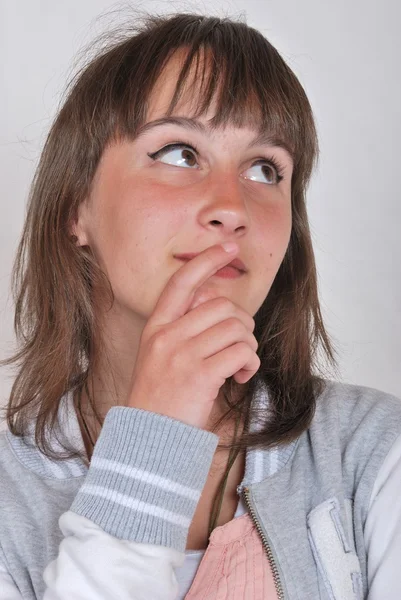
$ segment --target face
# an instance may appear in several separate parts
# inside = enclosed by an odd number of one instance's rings
[[[240,249],[237,255],[245,264],[247,272],[237,279],[211,278],[204,284],[208,296],[226,296],[254,316],[268,294],[287,249],[291,232],[291,186],[292,160],[284,149],[265,145],[249,146],[257,132],[253,129],[230,126],[212,133],[191,130],[175,124],[163,124],[150,129],[134,141],[125,141],[109,147],[105,150],[95,176],[91,196],[81,205],[74,229],[79,245],[89,245],[109,279],[115,296],[114,309],[129,322],[146,322],[151,315],[161,293],[171,276],[185,264],[174,255],[201,251],[223,241],[236,241]],[[177,80],[177,70],[181,65],[178,55],[168,63],[153,92],[146,119],[148,123],[164,116]],[[192,91],[175,107],[174,116],[192,117],[191,104]],[[211,105],[209,112],[198,119],[206,127],[214,111]],[[280,181],[272,157],[279,163],[283,174]],[[181,147],[166,149],[167,144],[179,144]]]

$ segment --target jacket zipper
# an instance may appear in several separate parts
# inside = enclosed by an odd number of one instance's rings
[[[275,560],[270,546],[265,535],[264,534],[257,519],[256,515],[250,503],[249,498],[249,488],[244,486],[244,494],[245,500],[253,521],[258,532],[262,540],[272,572],[275,586],[277,594],[278,600],[285,600],[284,596],[284,592]]]

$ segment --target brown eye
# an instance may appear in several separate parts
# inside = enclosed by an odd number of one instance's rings
[[[250,177],[245,178],[263,183],[268,183],[268,185],[277,185],[283,178],[283,170],[274,160],[268,161],[265,159],[259,159],[249,168],[253,169],[256,167],[262,167],[261,179],[259,179],[259,175],[254,175]]]
[[[196,155],[196,150],[188,145],[180,144],[171,144],[152,154],[148,154],[151,159],[155,160],[159,160],[160,157],[164,157],[168,154],[174,157],[168,161],[161,161],[174,166],[187,166],[192,167],[197,164]]]
[[[269,165],[264,165],[263,167],[262,165],[262,170],[267,179],[272,183],[274,183],[276,178],[275,172],[274,172],[273,168]]]

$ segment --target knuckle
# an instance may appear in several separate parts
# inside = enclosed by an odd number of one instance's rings
[[[244,331],[246,328],[244,324],[238,318],[234,317],[230,317],[225,321],[225,325],[233,332],[243,335]]]
[[[214,268],[216,263],[216,260],[214,252],[212,255],[210,252],[206,252],[204,255],[204,259],[208,264],[209,268]]]
[[[255,353],[256,352],[258,348],[258,343],[254,335],[250,334],[250,338],[249,338],[251,343],[251,347],[254,348]]]
[[[232,309],[234,305],[233,304],[228,298],[224,297],[219,297],[214,300],[217,309],[218,309],[224,312],[229,312],[227,311],[233,310]]]
[[[165,328],[161,328],[155,333],[150,337],[149,344],[150,348],[156,352],[162,351],[166,348],[168,340],[168,332]]]

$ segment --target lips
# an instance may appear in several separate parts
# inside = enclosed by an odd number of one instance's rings
[[[230,266],[236,269],[241,272],[247,272],[247,270],[244,264],[239,258],[235,258],[235,259],[226,265],[226,266]],[[199,254],[201,253],[199,252],[197,253],[187,253],[183,254],[175,255],[176,258],[184,260],[190,260]]]

